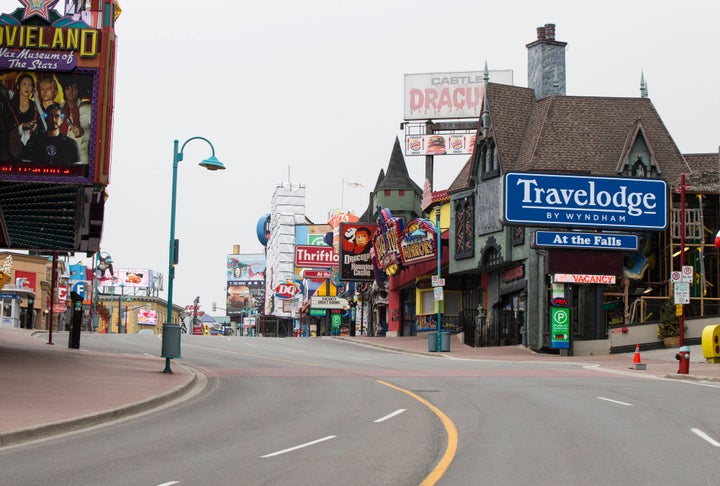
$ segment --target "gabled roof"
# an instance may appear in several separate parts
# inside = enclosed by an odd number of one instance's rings
[[[487,93],[491,122],[491,133],[498,149],[500,166],[503,172],[519,171],[523,172],[538,171],[576,172],[594,175],[615,176],[629,137],[641,126],[648,145],[656,157],[655,163],[661,168],[663,177],[670,183],[678,180],[681,173],[691,171],[651,102],[648,98],[627,98],[560,96],[550,96],[536,101],[532,89],[492,83],[488,84]]]

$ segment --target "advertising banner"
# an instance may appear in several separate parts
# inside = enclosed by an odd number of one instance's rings
[[[434,155],[447,155],[472,154],[475,143],[476,133],[466,133],[464,134],[443,134],[421,135],[407,135],[405,139],[406,146],[405,153],[406,156]]]
[[[581,176],[553,174],[507,173],[504,179],[504,219],[507,224],[542,226],[550,226],[656,230],[666,229],[668,222],[668,193],[667,184],[664,180]]]
[[[255,288],[258,287],[264,287],[265,283],[266,260],[264,254],[232,254],[227,256],[227,279],[228,285],[242,285]]]
[[[408,74],[404,75],[404,120],[412,120],[478,118],[481,112],[481,107],[484,90],[484,74],[481,70],[470,72],[448,72],[440,73]],[[489,71],[489,80],[494,83],[513,84],[513,74],[512,70]]]
[[[138,309],[138,315],[137,320],[138,324],[145,325],[157,325],[157,312],[153,310]]]
[[[340,242],[340,281],[370,281],[374,280],[374,273],[372,260],[370,251],[371,247],[372,237],[377,227],[375,224],[356,223],[342,223],[339,230]]]

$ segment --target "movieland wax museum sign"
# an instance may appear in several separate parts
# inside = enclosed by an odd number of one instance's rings
[[[6,126],[0,142],[0,177],[4,179],[31,180],[46,182],[108,184],[114,83],[115,53],[114,21],[119,12],[114,0],[94,0],[87,2],[67,2],[64,16],[54,9],[59,0],[19,0],[23,7],[0,17],[0,82],[4,89],[0,90],[0,102]],[[61,116],[58,122],[48,111],[53,105],[60,106]]]
[[[619,178],[529,173],[507,173],[504,179],[504,223],[512,225],[550,226],[654,230],[664,230],[668,223],[668,189],[665,181],[656,179]]]

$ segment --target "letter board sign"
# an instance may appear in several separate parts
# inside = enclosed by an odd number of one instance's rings
[[[522,173],[507,173],[504,179],[504,219],[506,224],[517,225],[639,229],[648,230],[664,230],[668,223],[668,194],[666,181],[656,179],[641,179]]]

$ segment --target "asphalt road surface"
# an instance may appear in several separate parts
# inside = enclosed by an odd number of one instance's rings
[[[84,431],[0,450],[0,484],[147,485],[444,485],[670,484],[701,485],[715,484],[720,462],[720,416],[717,412],[720,386],[707,383],[641,378],[564,363],[514,362],[462,360],[397,353],[329,339],[260,338],[183,335],[182,358],[172,364],[193,367],[205,376],[189,397],[141,415]],[[123,335],[111,338],[101,334],[83,336],[83,348],[99,351],[158,355],[161,343],[156,336]]]

